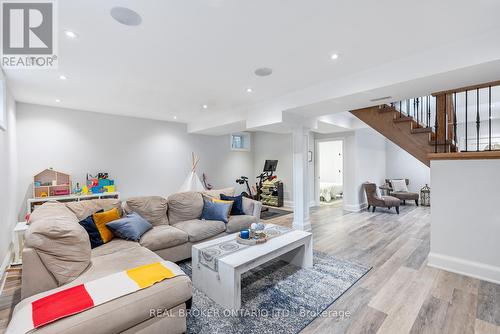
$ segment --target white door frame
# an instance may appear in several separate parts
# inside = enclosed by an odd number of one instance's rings
[[[320,206],[320,187],[319,182],[320,184],[319,157],[319,142],[323,142],[342,141],[342,183],[343,190],[345,187],[345,165],[346,161],[345,138],[343,137],[339,137],[333,136],[335,137],[323,138],[315,139],[314,170],[314,199],[316,206]]]

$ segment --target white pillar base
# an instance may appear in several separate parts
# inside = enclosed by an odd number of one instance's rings
[[[309,232],[312,230],[312,229],[309,218],[307,221],[302,220],[300,221],[295,220],[295,217],[292,225],[293,229],[306,231]]]

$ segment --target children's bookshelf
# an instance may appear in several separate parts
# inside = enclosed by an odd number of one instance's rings
[[[55,200],[62,203],[88,200],[99,199],[119,199],[120,197],[119,192],[104,192],[99,194],[75,195],[76,194],[65,196],[50,197],[36,198],[32,198],[27,200],[27,210],[29,214],[37,207],[41,205],[46,202]]]

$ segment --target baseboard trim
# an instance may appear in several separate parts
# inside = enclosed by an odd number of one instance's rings
[[[2,292],[4,287],[5,281],[5,274],[6,270],[9,266],[12,260],[12,255],[13,257],[12,251],[12,247],[9,247],[7,253],[0,266],[0,293]]]
[[[352,205],[346,204],[344,204],[343,208],[345,211],[354,212],[359,212],[367,208],[367,203],[363,203],[359,204]]]
[[[428,266],[467,276],[490,282],[500,284],[500,267],[490,265],[482,263],[444,255],[430,252],[428,256]]]
[[[289,208],[293,208],[294,206],[294,202],[289,200],[284,200],[283,202],[283,206]],[[310,201],[309,206],[310,207],[318,206],[316,205],[318,204],[314,201]]]

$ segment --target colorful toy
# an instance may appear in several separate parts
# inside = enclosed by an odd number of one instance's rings
[[[51,168],[49,168],[35,175],[33,179],[33,197],[37,198],[41,197],[56,196],[69,195],[71,192],[71,184],[70,175],[68,174],[56,171]]]
[[[102,187],[106,190],[104,191],[110,193],[115,192],[115,187],[114,185],[110,185],[108,186],[104,186]]]
[[[91,193],[96,194],[107,192],[115,192],[114,180],[109,179],[109,174],[107,173],[99,173],[98,172],[97,177],[90,175],[92,174],[87,174],[87,185],[88,191],[89,189]]]
[[[79,195],[82,193],[82,189],[77,181],[76,186],[73,190],[73,193]]]
[[[98,173],[98,174],[97,178],[101,180],[108,179],[108,173]]]
[[[53,195],[51,196],[65,196],[70,194],[70,190],[66,188],[67,189],[54,189],[51,194]]]

